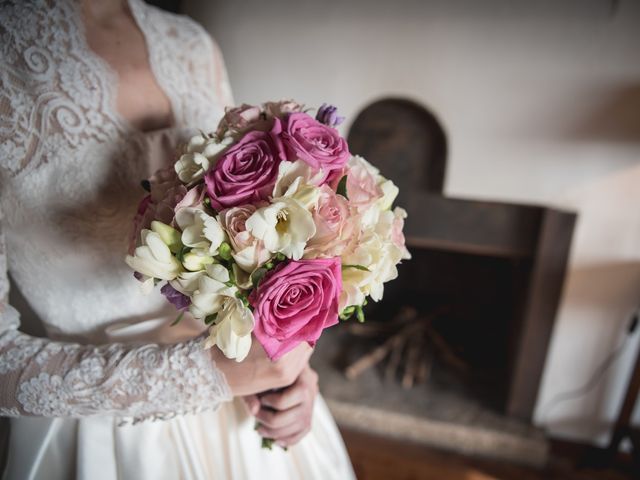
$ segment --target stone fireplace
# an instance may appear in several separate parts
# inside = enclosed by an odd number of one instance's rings
[[[546,446],[543,436],[530,424],[562,288],[576,215],[546,207],[448,198],[442,194],[446,168],[447,138],[436,118],[423,107],[405,99],[384,99],[364,108],[351,127],[348,139],[352,153],[363,155],[401,188],[397,204],[409,211],[404,233],[413,258],[399,267],[399,278],[385,286],[384,302],[366,306],[367,323],[390,321],[408,307],[421,316],[428,316],[430,329],[455,362],[432,354],[426,383],[404,390],[397,379],[387,377],[378,364],[352,381],[345,379],[344,368],[380,345],[380,338],[354,335],[343,325],[321,339],[314,363],[322,372],[322,388],[339,422],[354,428],[365,427],[456,450],[538,464],[544,461]]]

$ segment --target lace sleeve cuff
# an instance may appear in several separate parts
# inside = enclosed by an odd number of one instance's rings
[[[147,419],[167,419],[180,414],[193,413],[217,407],[221,402],[230,400],[232,396],[223,373],[218,369],[209,353],[202,348],[202,338],[197,338],[187,342],[170,345],[147,344],[135,347],[115,344],[96,347],[62,343],[31,337],[14,330],[0,336],[0,413],[12,416],[27,415],[53,417],[79,417],[95,415],[112,415],[134,423]]]

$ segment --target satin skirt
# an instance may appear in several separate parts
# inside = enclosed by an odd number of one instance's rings
[[[275,445],[272,450],[261,449],[261,439],[254,429],[255,419],[248,414],[242,401],[238,399],[222,405],[215,411],[177,417],[171,420],[142,422],[135,425],[118,425],[120,421],[111,417],[92,417],[79,419],[22,417],[11,420],[11,431],[8,460],[3,479],[35,480],[80,479],[103,480],[121,479],[188,480],[220,479],[241,480],[247,479],[282,480],[288,479],[349,480],[355,477],[341,437],[323,399],[319,395],[314,406],[312,430],[304,439],[286,451]]]

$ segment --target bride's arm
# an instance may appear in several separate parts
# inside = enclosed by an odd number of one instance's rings
[[[148,418],[165,418],[175,414],[198,411],[207,408],[215,408],[218,404],[231,398],[232,393],[226,381],[223,371],[218,368],[210,352],[203,350],[200,339],[169,345],[147,344],[135,346],[119,344],[95,346],[58,342],[26,335],[19,331],[19,314],[8,302],[9,284],[7,275],[6,248],[2,231],[2,219],[0,210],[0,414],[12,416],[28,415],[54,417],[76,417],[103,414],[130,417],[136,420]]]
[[[235,396],[243,396],[291,384],[307,363],[312,350],[304,343],[276,362],[271,362],[260,345],[255,341],[247,358],[240,363],[225,358],[218,349],[203,350],[202,338],[169,345],[152,344],[128,345],[116,343],[98,346],[53,341],[49,339],[29,336],[19,331],[19,313],[8,303],[9,283],[7,273],[7,253],[2,230],[2,213],[0,209],[0,415],[9,416],[79,417],[97,415],[110,415],[138,420],[168,418],[177,414],[190,413],[214,408]]]

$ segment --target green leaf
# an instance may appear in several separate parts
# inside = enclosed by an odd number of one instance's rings
[[[362,306],[357,306],[356,309],[356,315],[358,322],[363,323],[364,323],[365,319],[365,318]]]
[[[275,255],[275,259],[280,262],[281,262],[287,259],[287,257],[283,254],[279,252]]]
[[[216,321],[218,314],[219,313],[215,313],[205,317],[204,321],[206,325],[210,325],[214,323]]]
[[[178,324],[182,319],[185,312],[183,310],[177,317],[170,325],[172,327]]]
[[[343,264],[342,267],[342,269],[353,268],[358,270],[370,272],[370,270],[366,267],[362,265],[352,264]]]
[[[232,251],[231,246],[226,242],[222,242],[222,243],[219,248],[219,255],[222,259],[226,261],[230,261],[232,257],[231,253]]]
[[[231,267],[228,267],[230,281],[234,283],[232,284],[235,285],[237,284],[237,281],[235,272],[232,265]]]
[[[261,443],[261,447],[264,449],[272,450],[275,440],[270,438],[264,438],[263,436]]]
[[[341,195],[348,200],[347,189],[347,175],[344,175],[340,180],[337,187],[336,192],[337,194]]]
[[[259,283],[265,275],[267,273],[267,269],[263,267],[261,267],[257,269],[251,274],[251,281],[255,289],[257,287]]]

